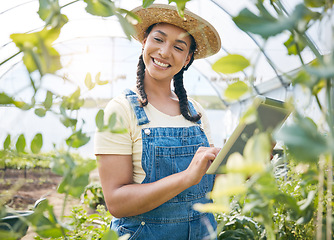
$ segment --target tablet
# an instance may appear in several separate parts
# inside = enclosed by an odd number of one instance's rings
[[[261,131],[267,131],[272,132],[272,130],[282,125],[289,115],[291,111],[287,109],[282,101],[273,99],[263,96],[256,96],[252,104],[248,109],[252,108],[256,110],[257,116],[257,121],[252,121],[251,123],[247,123],[247,121],[240,121],[240,122],[235,129],[207,171],[207,174],[213,174],[222,173],[222,168],[226,163],[228,158],[232,153],[237,152],[242,154],[247,141],[254,133],[257,128]],[[262,126],[260,130],[258,126]],[[245,115],[248,111],[243,114]]]

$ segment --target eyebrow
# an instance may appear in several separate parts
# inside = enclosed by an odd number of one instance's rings
[[[164,32],[160,30],[159,30],[154,31],[157,32],[161,34],[162,34],[162,35],[167,37],[168,35]],[[186,45],[187,46],[188,46],[186,42],[182,40],[178,39],[176,39],[176,42],[182,43]]]

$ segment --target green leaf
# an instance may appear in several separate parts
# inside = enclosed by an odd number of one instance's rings
[[[169,0],[168,3],[171,4],[173,2],[175,2],[177,7],[178,14],[183,18],[184,16],[184,12],[186,3],[190,1],[191,0]]]
[[[92,82],[92,78],[90,73],[87,73],[85,79],[85,86],[90,90],[94,88],[95,87],[95,83]]]
[[[226,89],[224,93],[224,96],[229,100],[238,100],[242,95],[246,94],[250,90],[248,86],[245,82],[241,81],[237,81],[237,82],[230,84]]]
[[[104,127],[104,111],[101,109],[100,109],[97,114],[95,119],[96,125],[99,131],[102,131]]]
[[[81,198],[80,197],[84,191],[86,186],[89,184],[89,174],[83,174],[85,175],[80,175],[72,179],[72,181],[69,187],[69,191],[68,193],[72,196],[79,198]]]
[[[41,108],[37,108],[36,110],[35,108],[35,114],[40,117],[44,117],[46,114],[46,110]]]
[[[60,120],[62,124],[66,127],[72,127],[76,125],[77,123],[77,119],[75,119],[67,117],[62,117]]]
[[[104,81],[100,80],[100,78],[101,72],[97,73],[97,75],[95,76],[95,80],[96,84],[100,85],[104,85],[110,82],[108,80]]]
[[[294,85],[299,84],[306,87],[310,89],[313,95],[317,95],[320,91],[326,87],[326,80],[322,78],[317,77],[308,73],[305,69],[301,69],[292,79],[292,84]]]
[[[135,35],[135,31],[133,25],[126,19],[128,18],[123,17],[121,14],[117,13],[116,14],[116,15],[121,25],[124,32],[129,40],[131,40],[131,36]]]
[[[240,55],[236,54],[231,54],[221,58],[212,65],[212,68],[214,71],[226,74],[230,74],[238,72],[243,70],[250,65],[250,62],[244,57]]]
[[[258,117],[257,110],[258,109],[254,106],[250,106],[246,111],[247,112],[244,112],[240,119],[240,123],[249,124],[253,123],[254,121],[255,123]]]
[[[136,14],[135,14],[132,12],[125,9],[120,8],[119,10],[118,8],[119,13],[124,14],[126,14],[126,16],[125,16],[127,21],[128,21],[134,25],[136,25],[136,24],[141,22],[140,16],[139,18]]]
[[[269,162],[272,148],[272,143],[268,133],[264,132],[262,132],[251,137],[247,142],[244,149],[244,157],[249,161],[255,163],[260,163],[265,164]]]
[[[52,8],[54,8],[58,7],[58,10],[60,10],[60,7],[58,1],[52,1],[52,2],[48,0],[39,0],[39,9],[37,13],[39,14],[39,16],[43,21],[47,19],[50,14],[51,16],[52,12]]]
[[[81,196],[89,182],[89,174],[80,175],[76,175],[73,171],[70,171],[62,180],[58,187],[58,192],[61,193],[66,193],[74,197],[79,198]]]
[[[307,7],[316,8],[317,8],[325,6],[326,2],[326,0],[304,0],[304,2]]]
[[[49,204],[48,200],[46,199],[42,199],[37,205],[34,210],[33,214],[29,215],[27,219],[34,228],[36,233],[38,233],[41,237],[46,238],[58,238],[68,231],[69,230],[61,226],[58,222],[53,210],[53,206]]]
[[[14,102],[13,98],[9,97],[6,93],[2,92],[0,92],[0,104],[12,104]]]
[[[44,225],[37,229],[36,232],[37,233],[44,238],[59,238],[63,236],[63,231],[62,233],[61,227],[53,224],[44,224]]]
[[[110,130],[110,132],[115,133],[122,134],[127,133],[128,130],[125,128],[112,128],[114,129]]]
[[[293,76],[292,83],[294,87],[297,84],[303,85],[308,87],[312,87],[315,83],[316,79],[312,78],[313,77],[309,74],[303,69],[299,70],[295,76]]]
[[[24,235],[22,232],[17,232],[5,230],[0,229],[0,237],[1,235],[2,239],[7,240],[13,240],[20,239],[25,236]],[[4,227],[5,229],[7,228],[5,227]]]
[[[74,158],[68,153],[63,155],[63,157],[58,159],[56,163],[52,165],[52,170],[56,172],[62,173],[63,177],[61,182],[58,187],[58,193],[65,193],[78,198],[81,196],[89,182],[89,174],[92,170],[96,168],[96,161],[92,160],[93,159],[81,161],[78,163],[76,163]]]
[[[331,62],[321,66],[315,67],[305,66],[305,70],[312,75],[313,75],[319,78],[330,78],[334,77],[334,63],[332,62]]]
[[[274,135],[277,140],[281,140],[287,147],[292,156],[294,156],[296,160],[303,162],[312,162],[317,161],[318,157],[322,154],[326,153],[330,150],[325,137],[317,131],[317,125],[309,118],[303,118],[297,115],[297,117],[294,123],[290,125],[283,126],[280,131],[276,132]]]
[[[78,89],[69,97],[63,97],[63,101],[61,105],[64,109],[75,110],[81,109],[79,108],[82,107],[84,103],[84,100],[82,99],[80,99],[80,91],[81,93],[79,86]]]
[[[42,147],[43,143],[43,139],[42,134],[38,133],[37,133],[33,139],[31,143],[31,149],[32,153],[36,154],[39,153]]]
[[[68,22],[68,19],[66,15],[61,14],[60,10],[61,10],[58,0],[55,1],[51,0],[39,0],[39,8],[38,12],[37,12],[42,20],[46,22],[46,25],[50,25],[54,28],[58,27],[62,27],[64,24]]]
[[[18,108],[20,108],[22,110],[28,110],[32,108],[33,106],[32,104],[28,104],[22,101],[14,101],[14,105]]]
[[[320,93],[321,90],[325,88],[327,84],[325,79],[320,79],[322,80],[318,80],[316,84],[312,87],[312,94],[314,95],[318,95],[316,94]]]
[[[305,48],[306,46],[304,42],[298,39],[298,35],[290,35],[289,39],[284,43],[288,51],[288,55],[297,55],[302,52]]]
[[[81,163],[77,165],[76,166],[73,170],[73,172],[76,176],[88,174],[97,167],[96,162],[95,160],[86,160]]]
[[[47,110],[51,108],[52,106],[53,100],[53,96],[52,92],[48,91],[47,92],[46,97],[44,102],[43,104],[44,106]]]
[[[5,149],[9,149],[11,142],[11,136],[12,135],[8,134],[4,142],[3,147]]]
[[[102,238],[100,239],[103,240],[116,240],[118,239],[118,235],[115,231],[111,230],[108,230],[108,231],[104,233]]]
[[[91,14],[94,15],[98,16],[107,17],[114,15],[116,11],[115,8],[114,4],[112,1],[108,0],[84,0],[85,3],[87,3],[86,11]]]
[[[83,133],[82,132],[81,128],[80,130],[74,133],[67,139],[66,140],[66,144],[71,147],[76,148],[78,148],[88,143],[90,139],[90,137],[87,137],[87,135]]]
[[[152,3],[156,0],[143,0],[142,6],[144,7],[142,8],[147,8],[148,7],[152,4],[154,4]]]
[[[24,53],[23,57],[23,61],[29,72],[32,73],[37,69],[42,76],[48,73],[54,73],[62,67],[60,60],[60,56],[58,52],[52,47],[53,42],[57,39],[60,33],[60,29],[56,28],[46,29],[46,28],[38,32],[18,34],[11,34],[10,36],[13,41],[20,50]]]
[[[108,127],[111,131],[113,130],[115,125],[116,125],[116,113],[112,113],[109,118],[108,123]]]
[[[16,148],[17,152],[22,153],[24,152],[26,146],[26,142],[25,137],[22,133],[18,138],[17,142],[16,143]]]
[[[265,11],[263,6],[259,7],[260,15],[256,15],[249,10],[248,9],[244,9],[240,12],[238,16],[233,18],[233,20],[240,29],[244,31],[253,33],[261,36],[266,39],[270,37],[274,36],[286,30],[291,30],[297,27],[305,18],[310,17],[314,14],[302,4],[296,6],[293,12],[289,17],[283,16],[279,16],[277,19],[269,14],[269,12]],[[307,29],[299,29],[304,31]],[[306,23],[303,27],[305,28]]]

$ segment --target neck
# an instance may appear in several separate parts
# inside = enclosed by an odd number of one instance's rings
[[[158,96],[162,98],[166,97],[170,98],[175,96],[174,92],[172,92],[171,87],[171,83],[172,79],[168,80],[158,80],[151,77],[146,77],[145,75],[144,84],[145,91],[148,97],[149,98],[153,96]]]

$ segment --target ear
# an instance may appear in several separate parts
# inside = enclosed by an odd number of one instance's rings
[[[142,48],[144,49],[147,39],[148,38],[144,38],[142,42]]]
[[[189,63],[193,54],[194,53],[190,53],[189,55],[188,53],[186,60],[184,64],[184,68],[185,66],[186,68]]]

